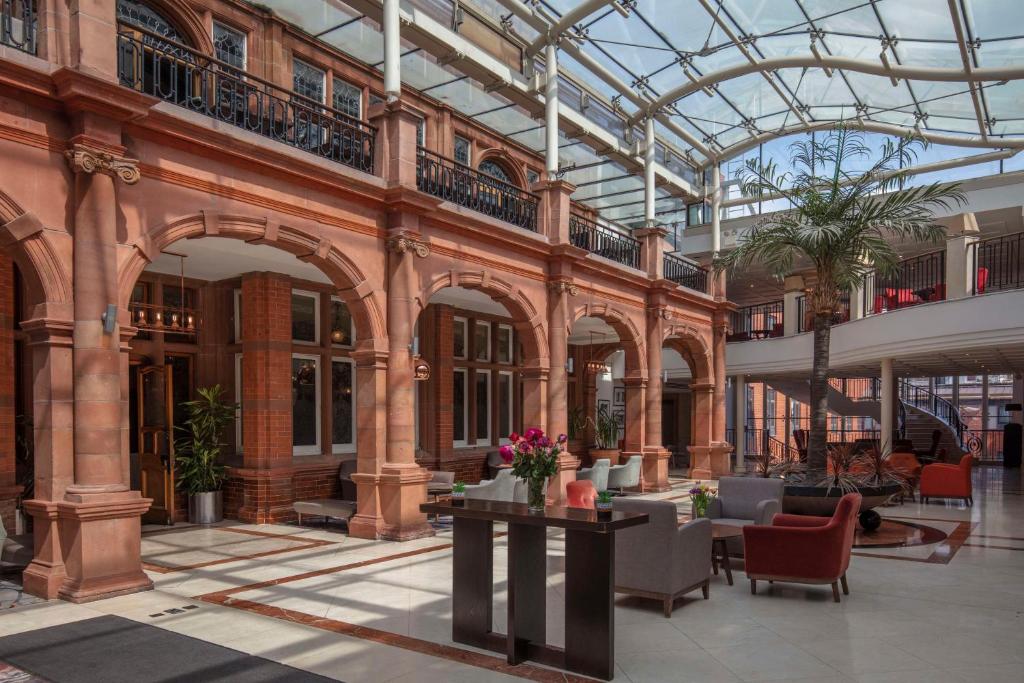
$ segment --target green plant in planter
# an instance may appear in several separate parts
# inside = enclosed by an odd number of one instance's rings
[[[455,495],[464,495],[466,490],[466,484],[461,481],[453,483],[452,492]]]
[[[597,493],[596,502],[603,506],[609,506],[612,504],[613,498],[612,494],[608,491],[601,491]]]
[[[226,468],[218,462],[223,445],[222,436],[225,429],[235,418],[237,404],[223,400],[224,389],[219,385],[197,389],[198,398],[181,404],[189,415],[184,425],[176,428],[184,435],[175,441],[177,467],[176,474],[176,485],[191,495],[220,491],[226,476]]]
[[[854,445],[850,443],[838,443],[830,446],[828,450],[827,471],[826,476],[818,482],[817,486],[826,487],[828,493],[834,488],[838,488],[842,494],[856,492],[862,482],[855,472],[857,465],[858,457],[854,452]]]
[[[602,407],[598,412],[595,427],[595,437],[597,448],[603,450],[612,450],[617,448],[618,444],[618,433],[619,429],[618,424],[611,412],[607,407]]]

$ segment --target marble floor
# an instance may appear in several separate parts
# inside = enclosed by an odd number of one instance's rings
[[[974,508],[957,503],[905,504],[879,510],[887,519],[936,529],[943,540],[909,547],[867,546],[857,549],[848,574],[851,594],[836,605],[827,586],[765,585],[751,596],[739,562],[735,566],[736,585],[727,586],[724,575],[712,577],[710,601],[701,600],[699,592],[678,602],[671,619],[663,618],[659,603],[622,596],[616,600],[616,681],[645,681],[901,681],[1024,681],[1024,502],[1020,472],[978,468]],[[338,527],[224,524],[213,528],[183,526],[145,530],[143,555],[156,590],[82,605],[57,602],[19,605],[0,611],[0,636],[105,614],[115,614],[352,683],[367,681],[416,681],[583,680],[536,665],[509,666],[501,657],[450,640],[451,530],[442,523],[435,537],[399,544],[351,539]],[[551,643],[562,642],[563,540],[558,532],[548,536],[548,632]],[[499,532],[495,542],[495,628],[504,622],[505,540]],[[651,496],[676,502],[682,515],[688,514],[687,480],[673,476],[673,491]]]

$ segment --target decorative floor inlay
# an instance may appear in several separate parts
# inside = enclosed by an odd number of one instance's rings
[[[201,529],[203,533],[212,534],[226,533],[247,536],[260,541],[245,541],[219,546],[216,552],[222,557],[210,557],[215,551],[198,549],[191,546],[176,546],[169,540],[165,540],[171,530],[154,532],[144,535],[143,568],[156,573],[165,574],[179,572],[234,562],[311,549],[329,545],[336,545],[336,541],[315,539],[292,534],[273,533],[230,526],[218,526]],[[196,533],[196,526],[181,528],[181,533]],[[153,558],[163,555],[164,562],[158,562]]]
[[[881,526],[875,531],[866,531],[858,526],[855,535],[854,548],[909,547],[936,543],[946,540],[948,534],[938,529],[920,524],[890,519],[883,519]]]
[[[947,535],[945,539],[937,543],[931,553],[926,556],[915,556],[867,552],[860,550],[855,550],[852,554],[856,556],[935,564],[949,564],[961,547],[965,545],[968,538],[977,524],[970,522],[957,522],[953,520],[934,520],[949,524],[956,524],[955,528]],[[915,546],[905,545],[899,545],[895,547],[911,549]],[[880,550],[890,546],[873,546]]]

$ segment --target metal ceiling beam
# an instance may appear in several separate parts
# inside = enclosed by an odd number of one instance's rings
[[[967,46],[967,37],[961,17],[958,0],[948,0],[948,5],[958,44],[965,73],[970,75],[973,70]],[[975,111],[981,137],[987,140],[988,130],[985,121],[985,117],[978,86],[974,81],[968,81],[972,100]]]
[[[557,42],[564,32],[568,31],[578,22],[598,10],[610,5],[618,7],[618,0],[586,0],[564,14],[555,22],[547,27],[546,33],[542,31],[542,35],[527,47],[526,54],[531,56],[540,52],[546,44],[553,41]]]
[[[890,69],[878,62],[822,54],[818,56],[809,54],[764,59],[754,64],[740,64],[707,73],[695,80],[686,82],[669,91],[647,106],[646,111],[635,114],[631,119],[634,123],[649,113],[657,111],[705,87],[760,71],[770,71],[789,68],[823,68],[842,69],[865,74],[935,82],[993,82],[1024,79],[1024,65],[973,69],[970,73],[957,69],[930,67],[913,67],[890,64]]]

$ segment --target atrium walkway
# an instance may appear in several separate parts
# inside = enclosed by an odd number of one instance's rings
[[[834,605],[827,586],[765,586],[753,597],[736,560],[735,585],[728,586],[723,573],[712,578],[710,601],[689,596],[679,601],[671,619],[663,618],[659,603],[622,596],[616,601],[618,681],[901,681],[998,681],[1018,678],[1024,663],[1024,630],[1020,629],[1024,592],[1024,539],[1017,530],[1024,511],[1020,473],[1005,475],[1001,468],[979,468],[976,472],[976,506],[970,510],[958,504],[907,504],[881,510],[888,521],[916,524],[907,536],[926,543],[909,547],[859,546],[849,574],[851,596]],[[496,681],[517,678],[538,681],[583,680],[532,664],[509,667],[501,657],[453,643],[450,637],[451,531],[442,522],[435,537],[401,544],[349,538],[339,525],[306,527],[226,524],[211,528],[186,527],[146,529],[142,554],[157,590],[82,605],[23,598],[24,603],[3,611],[0,621],[0,652],[4,636],[111,615],[205,641],[311,673],[346,681]],[[562,642],[562,538],[549,536],[548,632],[553,643]],[[504,620],[504,541],[496,539],[496,629]],[[678,501],[681,517],[689,514],[688,480],[672,477],[672,490],[653,497]],[[14,670],[0,664],[0,681],[27,680]],[[125,652],[118,657],[145,657],[145,652]]]

